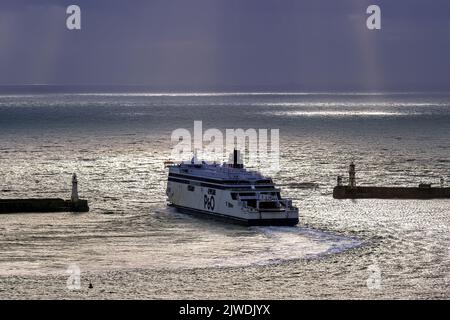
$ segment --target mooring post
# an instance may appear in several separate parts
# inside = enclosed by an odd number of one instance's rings
[[[78,194],[78,186],[77,175],[74,173],[72,177],[72,190],[71,199],[72,203],[76,203],[79,199]]]

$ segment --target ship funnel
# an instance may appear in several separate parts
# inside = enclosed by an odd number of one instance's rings
[[[232,164],[228,165],[234,168],[243,168],[243,164],[240,155],[240,151],[236,149],[234,149],[232,156],[231,163]]]

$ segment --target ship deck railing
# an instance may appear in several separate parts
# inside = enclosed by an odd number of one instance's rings
[[[264,188],[252,189],[247,186],[245,187],[240,188],[238,187],[233,187],[229,190],[233,191],[252,192],[258,193],[263,192],[281,192],[281,190],[280,188],[268,187],[265,189]]]

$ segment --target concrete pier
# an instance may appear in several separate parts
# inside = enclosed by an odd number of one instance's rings
[[[390,199],[425,199],[450,198],[450,188],[443,187],[445,182],[443,178],[440,179],[440,187],[432,187],[431,184],[421,184],[417,187],[386,187],[356,186],[356,171],[354,162],[352,161],[349,167],[349,182],[347,186],[342,185],[342,177],[338,175],[337,185],[333,190],[333,198],[338,199],[362,199],[367,198]]]
[[[346,186],[336,186],[333,191],[333,198],[338,199],[368,199],[372,198],[385,199],[423,199],[450,198],[450,188],[430,187],[425,188],[421,187],[372,187],[358,186],[354,187]]]
[[[72,187],[71,200],[66,200],[58,198],[30,199],[0,199],[0,214],[11,213],[28,213],[35,212],[33,213],[56,212],[89,212],[88,200],[79,199],[78,194],[78,181],[75,173],[72,178]]]
[[[58,198],[49,198],[47,199],[0,199],[0,214],[11,213],[27,213],[34,212],[38,213],[51,212],[88,212],[89,208],[87,200],[78,200],[77,202],[73,202],[70,200],[65,200]]]

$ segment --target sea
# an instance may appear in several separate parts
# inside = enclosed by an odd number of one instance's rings
[[[450,93],[265,92],[115,92],[0,92],[0,199],[17,198],[70,198],[72,173],[77,173],[80,197],[89,201],[90,211],[85,213],[0,214],[0,299],[446,299],[450,298],[450,200],[336,200],[331,196],[337,175],[343,175],[345,184],[351,160],[356,164],[358,185],[379,186],[416,186],[421,183],[450,186]],[[279,169],[272,177],[285,197],[290,197],[299,209],[300,221],[296,227],[245,227],[183,214],[167,206],[165,191],[167,172],[163,162],[169,160],[174,146],[171,136],[175,129],[184,128],[193,133],[194,121],[202,121],[203,129],[279,129]]]

